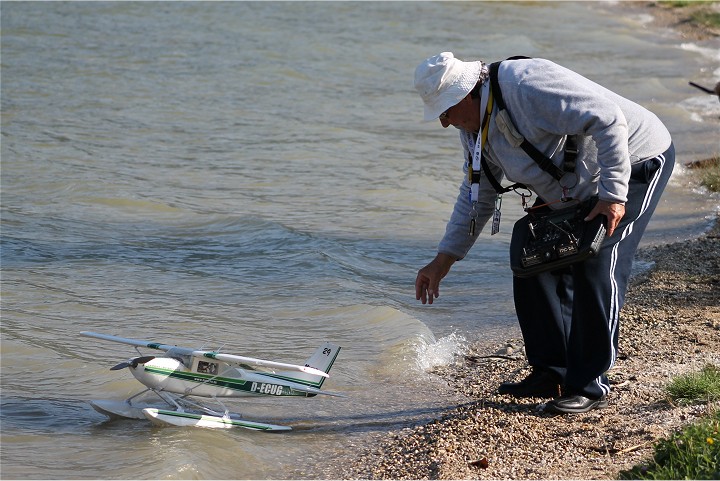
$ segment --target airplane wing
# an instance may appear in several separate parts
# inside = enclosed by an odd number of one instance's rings
[[[327,373],[311,367],[277,362],[248,357],[226,354],[213,351],[196,350],[142,340],[138,340],[86,331],[79,333],[84,336],[141,347],[167,351],[172,349],[175,353],[200,357],[204,357],[234,364],[244,364],[273,369],[298,371],[327,378],[330,376]]]
[[[176,346],[168,345],[142,340],[138,340],[103,334],[87,331],[82,331],[79,335],[110,341],[117,342],[140,347],[145,347],[160,350],[167,351],[171,349],[179,349],[183,351],[187,350],[187,354],[191,353],[193,349],[187,349],[179,348]]]

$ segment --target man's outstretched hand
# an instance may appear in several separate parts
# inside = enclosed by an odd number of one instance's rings
[[[446,254],[439,253],[430,263],[418,271],[415,284],[416,294],[416,299],[421,301],[423,305],[427,303],[432,304],[434,299],[439,297],[439,288],[440,282],[447,274],[455,261],[454,258]]]

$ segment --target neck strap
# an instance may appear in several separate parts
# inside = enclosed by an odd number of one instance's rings
[[[515,142],[520,141],[520,147],[539,165],[541,169],[553,176],[558,181],[564,176],[565,172],[561,169],[553,164],[552,161],[538,150],[523,137],[511,123],[507,127],[512,127],[513,133],[518,135],[513,135]],[[496,62],[490,65],[490,81],[493,93],[497,97],[498,111],[507,111],[502,95],[498,80],[498,71],[501,62]],[[506,120],[511,122],[507,115]]]
[[[481,115],[480,132],[476,139],[471,132],[466,132],[466,139],[469,151],[468,158],[468,180],[471,186],[470,197],[472,203],[477,203],[479,198],[479,184],[481,176],[481,171],[484,170],[484,160],[482,157],[482,151],[486,143],[490,124],[489,120],[491,116],[493,105],[492,91],[490,89],[489,83],[485,82],[482,87],[481,92],[481,102],[480,109]]]
[[[525,139],[517,130],[512,122],[503,99],[498,79],[498,71],[501,62],[495,62],[489,66],[489,76],[492,94],[498,107],[497,118],[498,127],[512,145],[521,147],[538,165],[541,169],[549,174],[559,182],[568,173],[574,172],[577,152],[577,146],[576,139],[572,136],[566,136],[563,169],[557,166],[546,156]],[[502,188],[490,172],[483,159],[482,165],[483,171],[498,194],[519,188],[526,188],[523,184],[515,184],[507,188]],[[526,59],[530,57],[510,57],[508,60]]]

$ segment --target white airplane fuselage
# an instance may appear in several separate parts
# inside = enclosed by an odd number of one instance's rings
[[[283,396],[307,396],[308,392],[296,391],[293,387],[305,388],[305,386],[286,378],[280,379],[275,375],[250,372],[235,368],[226,363],[214,361],[194,360],[192,369],[188,368],[181,360],[171,357],[157,357],[149,361],[129,368],[135,378],[144,385],[154,390],[168,392],[181,395],[190,395],[204,397],[240,397],[264,395]]]

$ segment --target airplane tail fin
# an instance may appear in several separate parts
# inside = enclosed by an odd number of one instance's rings
[[[304,365],[328,373],[332,367],[337,357],[341,347],[326,341],[319,347],[310,358],[308,358]],[[322,385],[326,378],[321,376],[300,372],[288,372],[284,373],[279,373],[293,381],[310,386],[314,387],[319,389]]]

